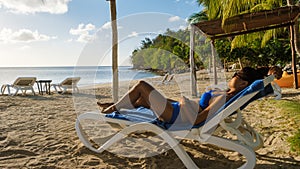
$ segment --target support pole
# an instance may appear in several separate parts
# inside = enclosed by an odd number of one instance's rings
[[[294,88],[297,89],[298,89],[298,82],[297,71],[296,64],[297,62],[296,60],[295,49],[296,51],[295,46],[295,34],[294,25],[291,25],[290,28],[290,39],[292,58],[292,67],[294,79]]]
[[[116,102],[118,101],[118,92],[119,88],[118,79],[118,35],[116,15],[116,1],[114,0],[110,0],[111,21],[112,31],[112,63],[113,81],[113,101]]]
[[[190,70],[191,86],[191,92],[192,96],[197,96],[197,92],[196,75],[195,69],[194,56],[194,50],[195,34],[195,26],[191,25],[190,26],[190,30],[191,28],[190,33]]]
[[[212,39],[211,42],[212,57],[212,63],[213,71],[214,85],[217,85],[218,83],[217,76],[216,61],[216,55],[215,57],[216,53],[215,55],[214,44],[214,39]]]

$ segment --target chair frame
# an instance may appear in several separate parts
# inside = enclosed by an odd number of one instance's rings
[[[117,142],[128,136],[129,134],[133,133],[146,131],[154,133],[159,136],[167,142],[175,152],[187,168],[199,168],[182,147],[176,138],[181,138],[195,140],[206,144],[210,144],[229,150],[238,152],[246,158],[246,162],[238,168],[243,169],[255,168],[256,162],[256,156],[254,151],[263,145],[262,137],[251,127],[246,123],[241,114],[240,107],[244,105],[260,91],[256,91],[246,95],[234,101],[225,108],[206,121],[205,125],[199,128],[193,128],[188,131],[186,130],[171,131],[165,130],[154,124],[146,122],[139,123],[123,120],[105,117],[105,115],[98,112],[89,112],[79,115],[76,120],[75,127],[78,137],[85,146],[92,151],[97,153],[101,153]],[[84,131],[80,123],[83,120],[101,120],[113,125],[114,127],[119,124],[120,130],[116,134],[102,139],[101,146],[99,144],[99,148],[95,148],[87,135]],[[220,130],[224,130],[238,137],[237,139],[227,138],[216,135]],[[263,79],[264,86],[269,85],[274,79],[273,75]],[[233,121],[232,118],[234,112],[236,117]]]
[[[56,90],[54,91],[58,92],[58,88],[62,93],[62,94],[66,93],[68,89],[72,89],[73,94],[75,92],[79,93],[77,92],[79,92],[79,88],[78,88],[77,84],[80,80],[82,78],[78,77],[69,77],[65,79],[61,82],[57,84],[51,84],[51,86]],[[66,84],[67,82],[71,82],[71,84]]]
[[[18,77],[14,82],[13,84],[6,84],[2,85],[1,90],[2,95],[4,94],[6,89],[8,90],[8,95],[17,95],[17,94],[20,90],[22,94],[25,95],[27,90],[31,90],[34,96],[35,94],[33,87],[33,86],[36,81],[36,77]],[[24,85],[20,84],[23,81],[28,81],[31,83],[22,84]],[[9,88],[12,88],[16,90],[15,93],[11,93],[11,89]]]

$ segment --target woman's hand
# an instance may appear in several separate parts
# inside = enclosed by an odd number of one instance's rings
[[[197,101],[195,100],[191,100],[183,96],[182,97],[179,102],[180,102],[180,114],[182,122],[188,123],[190,124],[194,124],[198,114],[199,110],[199,105]]]

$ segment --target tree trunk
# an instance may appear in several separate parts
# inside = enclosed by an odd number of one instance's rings
[[[297,20],[295,21],[294,30],[294,35],[295,49],[298,56],[300,56],[300,40],[299,25],[299,21]],[[295,1],[293,0],[287,0],[287,4],[288,6],[295,5]]]
[[[290,35],[291,41],[292,59],[292,67],[294,78],[294,85],[295,89],[298,89],[298,80],[296,64],[297,64],[297,54],[299,55],[299,23],[297,20],[294,25],[290,26]],[[288,7],[295,4],[293,0],[287,0]]]
[[[299,23],[298,19],[295,23],[294,27],[295,37],[295,44],[297,55],[300,56],[300,38],[299,27]]]
[[[197,96],[197,86],[196,79],[197,79],[196,75],[194,59],[194,54],[195,38],[195,28],[192,24],[191,26],[190,35],[190,67],[191,83],[191,95],[193,96]]]
[[[118,35],[117,24],[116,17],[117,19],[116,5],[116,1],[114,0],[110,0],[110,7],[111,17],[112,35],[112,62],[113,80],[113,98],[114,102],[118,101],[118,91],[119,87],[118,80]]]

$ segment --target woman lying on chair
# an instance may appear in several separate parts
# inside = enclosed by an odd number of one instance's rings
[[[224,103],[253,82],[258,79],[262,79],[258,72],[254,68],[246,67],[241,70],[235,73],[232,78],[228,83],[229,90],[225,91],[221,91],[213,90],[203,93],[200,99],[195,99],[191,100],[183,96],[178,101],[172,100],[166,98],[161,94],[153,87],[145,81],[140,81],[134,86],[130,89],[128,93],[123,96],[118,102],[114,104],[106,103],[103,104],[99,102],[97,104],[103,109],[102,113],[108,114],[118,110],[122,108],[130,109],[135,108],[142,106],[151,109],[157,116],[161,120],[168,123],[181,122],[196,125],[206,120],[206,119],[210,112],[214,112],[218,110]]]

